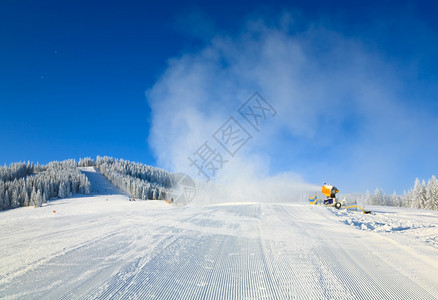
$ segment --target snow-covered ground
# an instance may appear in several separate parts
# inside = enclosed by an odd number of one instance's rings
[[[229,203],[204,207],[192,206],[179,207],[169,205],[162,201],[128,201],[128,197],[111,186],[100,174],[87,169],[95,195],[53,201],[40,208],[20,208],[0,213],[0,298],[23,299],[292,299],[438,299],[438,212],[394,208],[370,207],[375,213],[370,215],[341,211],[302,203],[264,204],[254,203]]]

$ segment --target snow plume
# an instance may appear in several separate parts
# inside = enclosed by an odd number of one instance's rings
[[[198,198],[220,201],[290,201],[304,198],[326,181],[344,187],[344,192],[360,191],[380,185],[385,176],[390,178],[396,172],[402,156],[408,154],[412,147],[405,145],[401,150],[399,136],[412,142],[416,139],[411,130],[417,125],[402,104],[397,103],[397,90],[399,83],[392,69],[377,55],[365,50],[361,43],[313,23],[298,31],[290,15],[284,15],[272,24],[260,19],[249,21],[241,32],[233,36],[219,35],[212,38],[204,48],[195,53],[188,53],[170,60],[167,70],[146,94],[152,111],[152,123],[149,141],[156,154],[160,166],[173,171],[186,173],[200,181],[198,185]],[[253,137],[233,156],[227,153],[214,139],[213,135],[231,116]],[[256,91],[277,111],[276,115],[266,119],[256,131],[237,111]],[[188,159],[205,143],[221,154],[226,161],[208,183]],[[306,182],[311,180],[315,185]]]

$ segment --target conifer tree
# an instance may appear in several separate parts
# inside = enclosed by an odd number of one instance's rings
[[[12,191],[11,202],[11,207],[14,208],[20,207],[19,198],[19,193],[18,188],[16,182],[14,182],[13,187],[14,187]]]
[[[432,176],[427,185],[427,194],[426,199],[427,197],[426,207],[424,208],[429,209],[438,210],[438,182],[436,177]]]
[[[420,180],[417,178],[416,178],[412,192],[410,194],[411,199],[410,207],[415,208],[420,208],[421,198],[421,189],[422,189]]]
[[[36,195],[37,201],[36,205],[37,203],[37,207],[41,207],[42,206],[42,202],[43,202],[41,190],[38,190],[37,194]]]
[[[30,199],[26,189],[24,189],[24,206],[26,206],[26,207],[30,205]]]
[[[426,207],[427,199],[427,186],[425,180],[423,180],[421,185],[420,194],[420,207],[418,208],[424,209]]]
[[[65,182],[61,182],[59,183],[58,196],[60,198],[64,198],[68,196]]]
[[[7,209],[11,208],[10,205],[10,193],[7,189],[7,191],[5,191],[4,202],[4,209]]]
[[[4,210],[5,209],[4,206],[4,196],[3,191],[0,190],[0,211]]]
[[[30,199],[30,203],[35,207],[39,206],[38,205],[38,202],[37,193],[35,189],[33,189],[31,195]]]

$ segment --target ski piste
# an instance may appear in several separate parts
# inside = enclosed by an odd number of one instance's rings
[[[225,202],[217,205],[198,206],[191,204],[184,206],[169,205],[164,201],[128,201],[129,196],[117,191],[98,172],[93,177],[93,195],[89,197],[80,196],[52,201],[37,209],[27,207],[1,212],[0,220],[0,298],[17,299],[438,299],[438,212],[434,211],[388,207],[372,207],[373,214],[364,214],[311,205],[305,202],[275,203],[275,199],[266,203]]]

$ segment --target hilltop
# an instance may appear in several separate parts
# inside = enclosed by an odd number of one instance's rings
[[[139,199],[161,200],[166,199],[171,190],[173,183],[171,173],[162,169],[121,159],[97,156],[96,160],[89,158],[81,159],[77,162],[72,159],[61,161],[54,161],[44,165],[35,164],[30,162],[26,163],[13,163],[8,166],[0,167],[0,210],[4,210],[28,206],[41,207],[46,201],[70,197],[76,194],[88,195],[92,193],[103,194],[118,190],[134,198]],[[108,186],[102,189],[93,182],[98,173],[103,175],[114,187]]]

